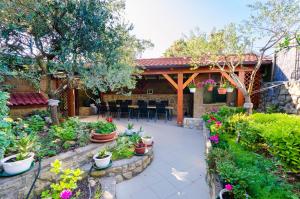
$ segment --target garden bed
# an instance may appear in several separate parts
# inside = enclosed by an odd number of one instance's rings
[[[290,138],[295,141],[292,143],[297,143],[297,139],[294,139],[294,135],[298,133],[299,125],[299,118],[295,116],[290,116],[282,114],[256,114],[249,116],[245,116],[241,110],[223,107],[218,111],[206,114],[203,118],[206,123],[204,127],[204,134],[207,138],[207,152],[207,159],[209,172],[208,178],[212,185],[212,195],[216,196],[220,189],[218,183],[223,189],[226,184],[231,188],[230,192],[234,194],[234,198],[245,198],[247,194],[254,198],[299,198],[299,179],[295,176],[298,176],[297,165],[293,162],[286,161],[289,154],[298,149],[299,143],[290,148],[285,148],[284,151],[290,151],[289,153],[285,153],[287,156],[277,155],[283,153],[274,143],[278,140],[282,141],[282,136],[285,136],[283,141],[288,142]],[[274,138],[266,139],[268,134],[263,132],[265,126]],[[284,127],[286,123],[294,124],[288,127]],[[300,155],[296,153],[293,159]],[[283,129],[285,133],[280,133]],[[283,117],[284,119],[279,122]],[[259,124],[264,123],[264,125]]]

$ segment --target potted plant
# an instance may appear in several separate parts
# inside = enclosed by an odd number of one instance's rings
[[[218,89],[218,94],[223,94],[221,95],[226,94],[227,90],[227,84],[225,83],[220,83],[220,87]]]
[[[145,136],[141,137],[142,141],[145,145],[150,146],[153,144],[153,137],[151,136]]]
[[[227,93],[229,93],[233,92],[234,88],[231,84],[228,84],[226,89],[227,91]]]
[[[139,155],[142,155],[146,153],[146,145],[142,142],[141,141],[135,144],[135,153]]]
[[[91,131],[91,135],[92,139],[97,140],[103,142],[107,141],[111,141],[111,140],[115,139],[116,135],[116,125],[114,123],[110,122],[98,122],[92,127],[96,128]]]
[[[133,131],[134,124],[130,123],[129,122],[125,131],[125,134],[129,136],[130,136],[134,133],[134,129]]]
[[[143,126],[141,126],[138,132],[139,135],[142,136],[144,135],[144,129],[141,127]]]
[[[18,152],[14,155],[9,156],[0,161],[2,162],[1,163],[5,172],[10,175],[15,175],[23,172],[29,170],[34,160],[34,153],[32,152],[35,146],[36,138],[35,136],[27,135],[22,137],[16,142],[16,152]]]
[[[103,149],[99,152],[93,156],[93,160],[94,160],[97,167],[101,169],[104,168],[108,167],[110,163],[111,159],[112,153],[106,150],[108,149],[105,148]]]
[[[202,81],[199,85],[199,87],[203,87],[207,89],[207,91],[212,92],[214,87],[216,84],[216,82],[212,79],[208,79],[204,81]]]
[[[188,86],[188,87],[190,91],[190,93],[195,93],[196,91],[196,87],[195,83],[190,83]]]

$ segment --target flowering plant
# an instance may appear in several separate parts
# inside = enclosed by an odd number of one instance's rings
[[[204,81],[203,81],[198,84],[198,87],[202,88],[201,87],[207,88],[213,86],[217,85],[216,84],[216,82],[212,79],[208,79]]]
[[[231,191],[232,191],[233,187],[231,184],[226,184],[225,187],[226,190]]]
[[[51,165],[51,167],[50,172],[56,174],[54,175],[58,175],[58,177],[57,181],[52,183],[50,186],[50,190],[46,190],[42,192],[41,197],[43,199],[50,199],[48,198],[55,199],[70,199],[73,195],[72,191],[74,191],[77,187],[77,182],[81,179],[82,171],[79,169],[74,170],[68,169],[63,169],[61,168],[62,164],[62,162],[58,160],[55,160]]]
[[[219,136],[217,134],[209,137],[210,141],[216,144],[220,143],[219,142]]]
[[[196,87],[195,83],[190,83],[188,86],[188,88],[196,88]]]

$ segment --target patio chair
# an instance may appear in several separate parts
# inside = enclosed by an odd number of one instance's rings
[[[125,103],[129,105],[132,105],[132,100],[125,100]]]
[[[112,117],[116,117],[118,113],[118,109],[116,103],[114,102],[108,102],[109,110],[109,115]]]
[[[166,105],[162,103],[158,103],[156,106],[155,115],[155,122],[159,117],[159,115],[164,115],[165,117],[165,122],[167,121],[169,117],[169,113],[167,109],[166,110]]]
[[[121,100],[116,100],[116,104],[119,105],[124,101]]]
[[[169,101],[168,100],[164,100],[159,103],[161,103],[165,105],[165,106],[169,106]]]
[[[99,104],[97,104],[97,111],[98,119],[100,115],[103,117],[105,117],[108,112],[107,106],[106,102],[102,102]]]
[[[137,105],[144,103],[146,102],[143,100],[137,100]]]
[[[150,113],[147,107],[147,103],[145,101],[144,103],[140,103],[138,104],[137,115],[137,122],[142,114],[143,117],[143,115],[147,117],[147,122],[149,119],[149,113]]]
[[[157,102],[154,100],[149,100],[148,103],[149,106],[156,106]]]
[[[121,119],[119,118],[123,115],[121,114],[126,114],[128,117],[128,121],[131,117],[131,109],[129,108],[127,103],[124,102],[120,104],[120,107],[118,111],[118,119]]]

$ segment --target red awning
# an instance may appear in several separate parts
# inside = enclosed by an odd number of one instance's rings
[[[12,106],[27,105],[47,105],[49,100],[40,93],[34,93],[30,92],[32,93],[11,93],[8,105]]]

